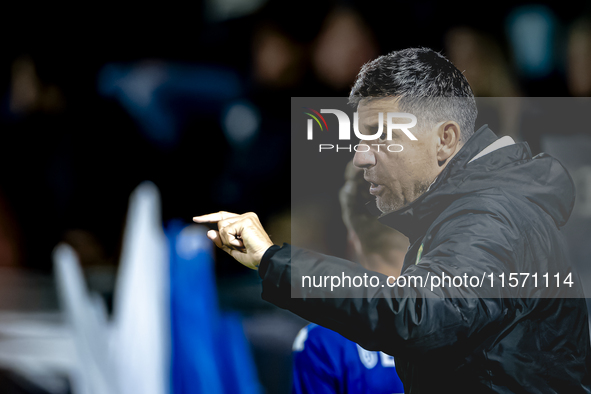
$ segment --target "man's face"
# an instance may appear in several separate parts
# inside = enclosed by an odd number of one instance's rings
[[[417,137],[416,141],[410,140],[401,130],[393,129],[392,134],[392,140],[387,140],[387,112],[403,112],[398,109],[397,98],[382,98],[384,99],[362,100],[358,106],[359,122],[359,130],[362,134],[373,135],[377,133],[378,127],[379,112],[383,112],[383,133],[381,137],[374,140],[364,140],[359,143],[369,145],[369,151],[365,152],[357,151],[353,160],[356,166],[364,169],[364,179],[370,183],[370,193],[376,197],[377,207],[384,213],[395,211],[409,204],[426,191],[440,171],[437,160],[437,145],[438,137],[436,131],[436,126],[428,127],[422,126],[425,122],[418,114],[414,114],[418,119],[417,125],[408,130]],[[398,144],[403,146],[403,150],[399,152],[389,152],[386,147],[391,144]],[[394,118],[392,123],[407,123],[409,119],[403,118]],[[392,151],[401,149],[392,146]]]

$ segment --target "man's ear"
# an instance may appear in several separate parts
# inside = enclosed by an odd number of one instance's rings
[[[446,121],[439,125],[437,131],[438,140],[437,153],[437,160],[440,166],[444,165],[453,157],[460,147],[460,138],[461,134],[460,127],[455,121]]]

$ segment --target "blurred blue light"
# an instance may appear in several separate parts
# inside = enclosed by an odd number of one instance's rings
[[[258,133],[260,125],[260,116],[257,108],[247,101],[239,101],[231,104],[225,112],[223,116],[222,124],[225,136],[230,144],[237,148],[249,144]]]
[[[507,20],[507,31],[516,65],[521,74],[528,78],[533,79],[541,78],[547,76],[553,71],[554,63],[554,42],[556,31],[556,18],[553,13],[548,7],[541,5],[530,5],[516,8],[509,16]]]

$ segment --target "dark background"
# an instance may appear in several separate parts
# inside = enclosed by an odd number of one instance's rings
[[[426,46],[445,54],[465,74],[478,97],[570,97],[591,95],[591,3],[507,2],[454,4],[430,1],[415,2],[274,0],[198,1],[188,3],[167,2],[157,6],[87,3],[72,7],[5,4],[0,7],[0,170],[0,265],[7,274],[52,278],[51,250],[60,240],[70,243],[77,251],[87,272],[95,272],[97,267],[113,274],[96,286],[109,303],[118,260],[129,194],[142,180],[152,180],[161,191],[164,224],[174,218],[189,222],[194,215],[215,211],[256,212],[276,243],[290,241],[290,97],[346,97],[360,66],[379,55],[407,47]],[[222,308],[237,309],[252,317],[245,326],[254,349],[261,380],[268,392],[285,392],[289,386],[289,345],[304,322],[288,316],[259,300],[256,277],[220,253],[216,265]],[[535,154],[542,149],[544,135],[559,136],[589,132],[588,125],[578,127],[498,131],[529,142]],[[51,289],[46,296],[4,297],[1,307],[12,310],[58,308]],[[341,217],[336,198],[343,177],[322,180],[327,198],[334,194],[335,202],[325,214],[332,221]],[[334,229],[343,238],[320,245],[322,251],[343,256],[347,246],[344,227]],[[261,333],[274,333],[277,342],[265,341]],[[18,291],[18,286],[5,288],[4,293]],[[275,329],[284,322],[288,329]]]
[[[2,128],[1,216],[3,263],[49,270],[48,251],[64,236],[101,253],[97,260],[116,261],[120,231],[129,193],[141,180],[150,179],[158,185],[163,196],[163,219],[188,218],[212,210],[255,211],[265,219],[289,208],[289,97],[346,96],[360,65],[378,55],[411,46],[427,46],[445,54],[466,74],[477,96],[586,96],[591,90],[588,3],[558,7],[542,3],[500,3],[481,9],[424,1],[410,3],[245,0],[231,2],[201,2],[142,8],[96,4],[79,8],[41,9],[24,6],[3,6],[2,18],[3,51],[0,72],[0,124]],[[235,103],[243,104],[257,120],[249,138],[232,140],[224,130],[224,116]]]

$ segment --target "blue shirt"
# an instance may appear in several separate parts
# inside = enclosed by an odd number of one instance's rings
[[[300,331],[293,344],[293,394],[316,393],[339,393],[356,394],[367,393],[384,394],[403,393],[403,386],[396,372],[394,358],[382,352],[368,351],[337,333],[321,326],[310,324]]]

